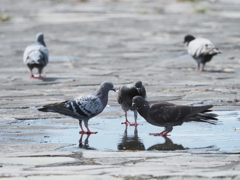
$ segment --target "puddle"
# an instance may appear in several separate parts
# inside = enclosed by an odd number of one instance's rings
[[[204,123],[197,123],[195,122],[185,123],[181,126],[175,126],[173,130],[167,138],[164,138],[160,136],[150,136],[149,133],[158,132],[162,131],[163,128],[150,125],[143,118],[139,116],[138,121],[141,124],[136,127],[130,126],[126,127],[120,123],[124,121],[124,116],[113,118],[95,117],[89,121],[89,126],[92,131],[97,131],[97,134],[87,135],[86,134],[80,135],[77,121],[68,117],[47,119],[38,119],[18,120],[11,126],[17,126],[17,128],[7,129],[3,127],[0,131],[0,144],[19,143],[69,143],[69,146],[60,148],[62,150],[74,150],[85,149],[111,151],[117,151],[121,150],[126,151],[189,151],[227,151],[240,150],[240,129],[235,129],[233,127],[240,128],[240,111],[215,111],[219,116],[219,123],[215,125]],[[129,120],[133,122],[133,113],[129,113]],[[108,107],[105,112],[113,111],[114,107]],[[30,128],[26,128],[27,125]]]

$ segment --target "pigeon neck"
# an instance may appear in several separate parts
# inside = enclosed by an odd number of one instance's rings
[[[96,91],[96,96],[100,98],[101,101],[104,106],[107,105],[108,99],[108,91],[106,92],[107,91],[102,91],[102,89],[100,89]]]
[[[42,44],[42,45],[46,47],[46,45],[44,41],[40,41],[38,42]]]
[[[148,109],[149,109],[149,105],[148,102],[146,102],[142,105],[144,106],[142,106],[137,109],[139,113],[142,117],[146,117]]]
[[[44,41],[43,36],[39,36],[36,38],[36,42],[37,42],[45,46],[46,48],[46,45]]]

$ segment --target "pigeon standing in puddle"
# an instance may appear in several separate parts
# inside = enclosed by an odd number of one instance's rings
[[[131,125],[137,125],[137,110],[133,110],[132,107],[132,98],[135,96],[142,96],[145,100],[146,96],[146,91],[144,86],[143,86],[141,81],[137,81],[137,82],[130,84],[125,85],[120,87],[118,94],[118,98],[117,99],[119,104],[121,104],[121,106],[125,114],[126,121],[121,124],[127,124],[129,123]],[[130,110],[134,111],[134,115],[135,123],[130,123],[127,118],[127,111],[128,111]]]
[[[36,39],[35,43],[32,44],[26,47],[26,48],[23,55],[23,60],[24,64],[26,64],[30,70],[30,78],[40,78],[44,77],[42,74],[42,72],[43,68],[47,65],[48,61],[48,50],[44,41],[44,37],[43,33],[39,33],[36,35]],[[33,71],[32,73],[33,68],[37,68],[39,74],[37,75],[33,75]]]
[[[204,71],[205,64],[210,61],[211,61],[212,57],[220,53],[221,53],[213,44],[210,40],[203,38],[195,38],[194,36],[190,35],[186,35],[184,39],[184,43],[187,43],[188,49],[188,53],[194,58],[197,63],[197,70],[200,71]],[[201,65],[202,63],[202,67],[200,67]]]
[[[43,107],[38,109],[39,111],[48,112],[53,112],[58,113],[69,116],[75,118],[79,119],[79,125],[81,130],[80,133],[87,134],[94,134],[98,132],[91,132],[89,128],[88,127],[88,123],[89,119],[99,114],[103,111],[106,106],[108,102],[108,94],[110,90],[111,90],[115,91],[114,87],[112,83],[107,81],[102,83],[98,89],[92,94],[86,95],[73,99],[58,103],[44,105]],[[84,131],[82,125],[82,121],[84,121],[84,124],[87,130],[88,131]]]
[[[213,107],[212,105],[196,106],[183,106],[161,101],[147,101],[143,98],[140,96],[135,96],[133,99],[132,107],[137,110],[140,115],[149,123],[156,126],[160,126],[165,127],[165,130],[159,133],[150,133],[150,135],[159,136],[167,136],[168,133],[172,131],[173,127],[173,126],[182,125],[184,121],[185,122],[195,121],[200,122],[206,122],[211,124],[215,124],[217,119],[216,120],[217,114],[209,113],[205,113],[210,111],[212,110],[208,110]]]

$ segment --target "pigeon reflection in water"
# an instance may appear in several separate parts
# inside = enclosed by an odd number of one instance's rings
[[[89,138],[91,134],[87,134],[87,136],[84,141],[84,144],[83,141],[82,143],[84,134],[82,134],[80,135],[79,144],[79,148],[85,149],[88,150],[96,150],[96,149],[89,146]]]
[[[163,136],[163,137],[165,140],[165,142],[161,144],[156,144],[152,146],[147,149],[149,151],[154,150],[163,151],[167,151],[182,150],[188,149],[190,148],[185,148],[180,144],[174,144],[172,140],[170,138]]]
[[[128,136],[127,131],[128,126],[126,126],[126,128],[124,132],[123,136],[120,143],[118,145],[118,150],[129,151],[127,150],[132,151],[140,150],[139,151],[145,150],[145,147],[141,140],[138,136],[138,133],[137,126],[135,126],[134,135]]]

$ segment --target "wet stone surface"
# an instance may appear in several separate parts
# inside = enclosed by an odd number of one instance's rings
[[[135,127],[123,125],[120,123],[124,121],[124,117],[96,117],[90,120],[89,125],[92,131],[97,131],[98,133],[93,135],[79,134],[79,129],[77,120],[66,117],[56,118],[17,120],[8,123],[8,125],[2,123],[1,128],[0,144],[27,143],[55,143],[70,144],[66,147],[59,148],[58,150],[70,151],[78,151],[82,149],[91,150],[118,151],[167,151],[190,152],[198,151],[199,152],[213,151],[226,152],[231,152],[240,149],[240,138],[239,140],[240,130],[236,127],[240,127],[240,111],[214,111],[213,113],[218,114],[218,122],[215,124],[202,123],[196,122],[185,123],[180,126],[175,126],[173,130],[168,137],[154,136],[148,135],[150,133],[163,131],[163,127],[158,127],[150,125],[141,117],[138,118],[139,125]],[[110,112],[119,109],[119,107],[107,107],[105,112]],[[133,114],[129,112],[129,119],[134,119]],[[11,128],[5,129],[5,127],[10,125]]]

